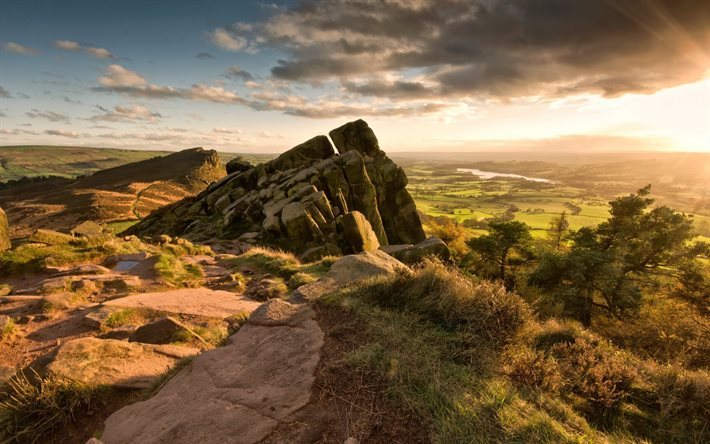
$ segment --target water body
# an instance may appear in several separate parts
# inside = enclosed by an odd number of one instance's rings
[[[523,179],[529,181],[547,183],[553,183],[553,181],[547,179],[541,178],[529,177],[521,175],[508,173],[503,173],[486,171],[475,169],[457,168],[457,172],[463,172],[470,173],[479,177],[482,179],[492,179],[496,177]]]

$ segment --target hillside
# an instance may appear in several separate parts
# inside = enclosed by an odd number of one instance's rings
[[[152,150],[148,151],[105,148],[60,146],[27,146],[0,146],[0,182],[6,182],[12,180],[18,180],[24,177],[34,178],[33,177],[56,176],[70,178],[93,173],[97,171],[169,154],[170,152]]]
[[[0,188],[0,204],[7,212],[11,228],[11,236],[15,238],[28,236],[36,227],[67,230],[86,220],[105,223],[136,220],[146,216],[155,209],[200,191],[212,181],[225,174],[219,157],[214,151],[195,148],[159,157],[155,157],[99,171],[87,176],[76,179],[53,177],[19,181]]]

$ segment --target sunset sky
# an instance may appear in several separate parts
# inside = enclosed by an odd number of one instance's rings
[[[0,145],[33,144],[76,145],[154,149],[178,149],[196,146],[243,152],[281,151],[354,118],[365,118],[375,130],[385,151],[570,151],[615,152],[647,150],[710,151],[710,2],[706,0],[325,0],[277,2],[153,0],[149,1],[2,0],[0,16]]]

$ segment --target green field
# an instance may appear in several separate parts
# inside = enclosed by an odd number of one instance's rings
[[[572,230],[599,224],[609,217],[608,202],[618,195],[631,193],[648,183],[652,184],[653,197],[661,204],[694,215],[697,233],[710,238],[710,212],[707,185],[690,186],[682,180],[688,178],[682,170],[674,171],[677,179],[675,186],[669,185],[667,180],[662,184],[655,184],[652,177],[635,177],[637,169],[628,174],[628,165],[615,163],[606,164],[604,168],[597,166],[589,167],[590,175],[586,178],[579,175],[579,167],[538,162],[485,162],[481,163],[402,159],[397,159],[404,168],[409,178],[409,188],[420,210],[428,216],[450,218],[465,226],[472,235],[483,232],[484,225],[479,222],[506,216],[524,222],[530,226],[534,237],[544,237],[551,220],[565,211]],[[473,167],[499,172],[520,174],[554,180],[550,183],[535,182],[522,179],[498,177],[484,179],[467,172],[457,172],[457,168],[468,168]],[[644,165],[653,172],[653,166],[660,167],[660,163]],[[699,162],[699,168],[703,168],[703,162]]]

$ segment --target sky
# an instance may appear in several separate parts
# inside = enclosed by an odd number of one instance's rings
[[[325,0],[262,2],[223,0],[184,1],[2,0],[0,7],[0,145],[65,145],[177,150],[197,146],[235,152],[279,152],[359,117],[369,122],[386,151],[630,152],[646,150],[710,152],[710,2],[703,0]]]

